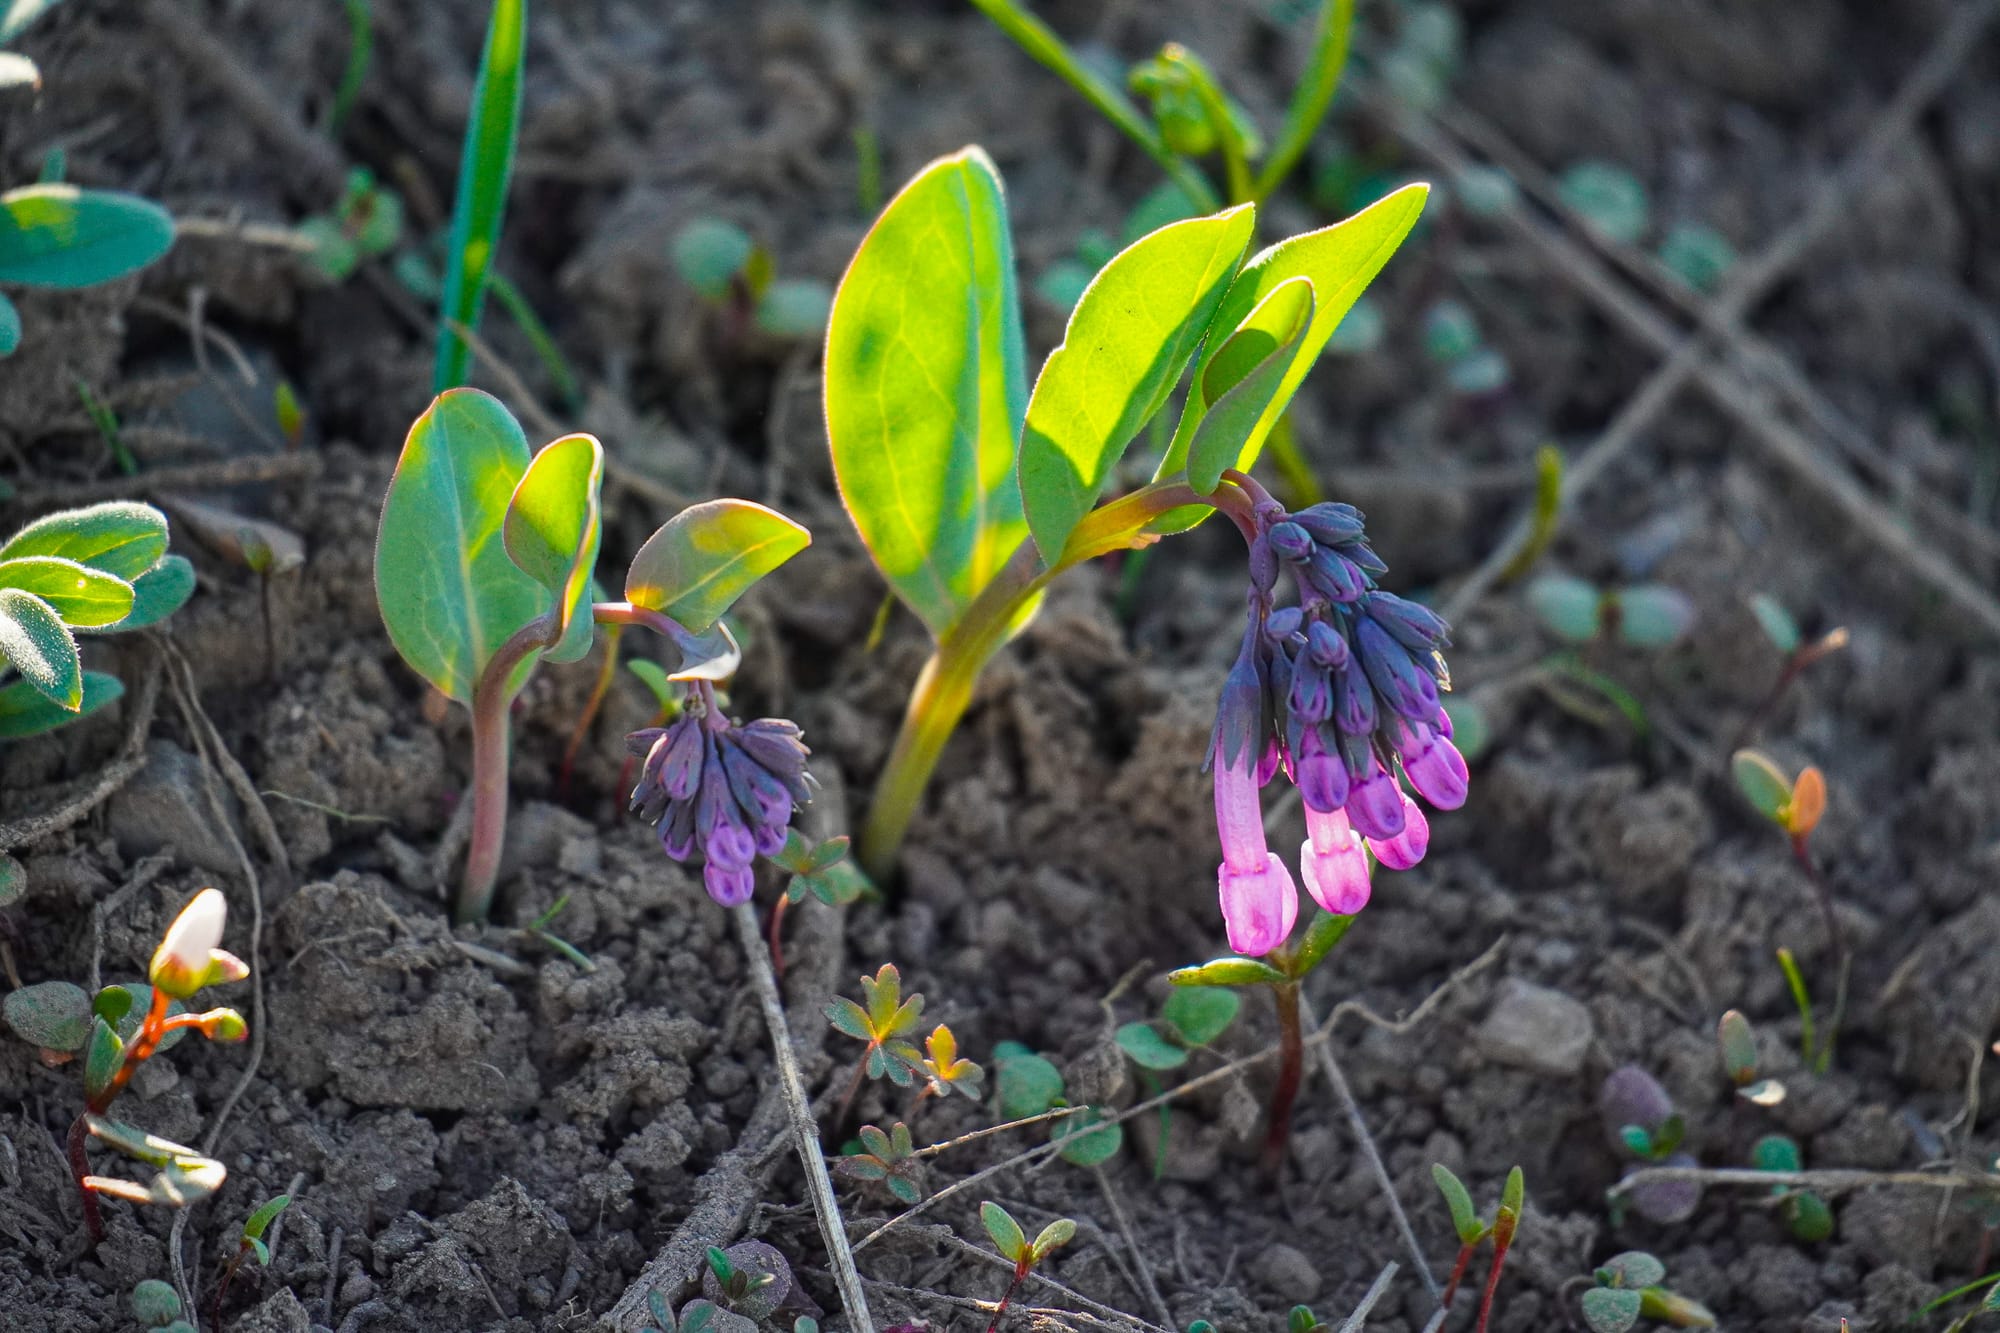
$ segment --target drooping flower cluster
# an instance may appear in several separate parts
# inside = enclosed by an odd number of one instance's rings
[[[647,823],[657,823],[662,848],[673,860],[686,861],[699,849],[705,860],[704,883],[709,894],[719,905],[734,906],[749,900],[755,887],[751,863],[756,855],[772,856],[783,847],[795,808],[809,803],[816,784],[806,769],[808,750],[795,723],[781,719],[761,719],[740,725],[721,713],[710,682],[690,681],[683,713],[668,727],[643,729],[627,735],[628,752],[645,758],[641,775],[631,795],[631,806]]]
[[[1368,852],[1390,869],[1406,869],[1420,861],[1428,845],[1428,822],[1400,779],[1437,809],[1457,809],[1466,798],[1468,775],[1438,696],[1450,681],[1440,649],[1449,644],[1448,626],[1428,609],[1376,588],[1373,577],[1387,568],[1367,543],[1361,512],[1345,504],[1321,503],[1292,514],[1260,492],[1249,527],[1252,585],[1243,644],[1224,685],[1210,755],[1223,860],[1217,878],[1231,948],[1250,957],[1269,953],[1288,938],[1297,917],[1297,893],[1285,861],[1266,848],[1259,790],[1282,771],[1300,788],[1309,836],[1301,848],[1300,871],[1308,892],[1326,911],[1351,915],[1367,903],[1370,891]],[[1290,573],[1300,603],[1279,608],[1274,597],[1281,571]]]

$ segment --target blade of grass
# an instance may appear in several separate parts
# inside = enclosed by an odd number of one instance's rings
[[[1280,185],[1306,151],[1329,110],[1348,59],[1355,0],[1323,0],[1314,33],[1312,55],[1289,104],[1281,132],[1256,179],[1252,199],[1261,204]]]
[[[502,224],[519,129],[527,0],[495,0],[489,25],[465,138],[451,227],[434,374],[435,393],[463,384],[469,364],[469,347],[452,325],[476,329]]]
[[[336,139],[359,94],[369,69],[373,42],[371,0],[343,0],[349,31],[349,50],[342,76],[327,116],[325,131],[328,137]]]

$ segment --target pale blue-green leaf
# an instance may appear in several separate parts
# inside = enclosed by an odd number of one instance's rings
[[[0,740],[15,740],[45,733],[87,717],[122,697],[124,688],[121,682],[106,673],[87,671],[83,673],[83,698],[79,709],[72,711],[49,699],[25,680],[15,680],[0,688]]]
[[[0,195],[0,281],[40,287],[77,288],[105,282],[141,269],[163,255],[174,240],[174,221],[160,206],[135,195],[111,191],[85,190],[65,183],[26,186]]]
[[[193,565],[183,556],[169,554],[132,581],[134,596],[130,614],[108,629],[119,632],[149,627],[163,621],[181,608],[191,596],[197,584]]]
[[[18,308],[4,294],[0,294],[0,357],[10,356],[17,350],[21,340],[23,330]]]

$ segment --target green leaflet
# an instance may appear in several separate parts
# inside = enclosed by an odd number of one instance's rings
[[[1299,276],[1276,286],[1223,344],[1198,378],[1198,394],[1208,408],[1197,426],[1186,458],[1189,486],[1204,493],[1214,490],[1225,470],[1238,466],[1248,453],[1251,441],[1296,364],[1315,312],[1314,290],[1311,280]]]
[[[515,631],[549,607],[550,594],[513,563],[501,534],[513,492],[531,462],[522,428],[498,400],[480,390],[456,389],[439,396],[411,428],[386,497],[376,548],[375,575],[379,605],[392,642],[409,665],[447,695],[469,705],[479,673],[498,647]]]
[[[55,513],[26,526],[0,547],[0,560],[13,560],[31,556],[55,556],[83,564],[130,582],[158,564],[168,548],[168,523],[164,514],[152,506],[134,502],[111,502]]]
[[[834,469],[844,502],[884,578],[937,636],[943,634],[1019,545],[1027,530],[1013,464],[1026,406],[1025,351],[1008,220],[1000,178],[984,151],[973,147],[931,163],[894,198],[865,237],[836,292],[825,355],[826,417]]]
[[[1072,314],[1062,343],[1045,362],[1032,392],[1019,452],[1018,477],[1027,521],[1045,563],[1054,564],[1070,531],[1095,504],[1107,477],[1140,429],[1162,407],[1195,352],[1242,259],[1254,229],[1255,208],[1242,206],[1215,215],[1176,223],[1146,235],[1111,260],[1088,285]]]
[[[1169,974],[1169,982],[1176,986],[1211,986],[1276,985],[1285,983],[1288,979],[1285,973],[1258,960],[1236,957],[1218,958],[1206,964],[1178,969]]]
[[[711,627],[750,586],[810,544],[809,531],[776,511],[748,501],[723,499],[690,506],[658,529],[635,554],[627,573],[625,595],[632,605],[661,612],[697,635]]]
[[[23,332],[19,312],[16,306],[4,296],[0,294],[0,357],[10,356],[18,348]]]
[[[0,588],[0,654],[40,693],[74,714],[83,703],[83,676],[72,635],[49,604],[33,594],[14,588]]]
[[[52,556],[33,556],[0,561],[0,586],[32,594],[48,604],[64,624],[73,628],[100,628],[126,619],[135,599],[132,585],[119,578],[68,559]]]
[[[574,434],[549,443],[534,458],[513,492],[502,525],[504,547],[513,564],[554,595],[563,638],[546,656],[552,662],[576,661],[588,653],[593,636],[587,627],[571,636],[578,608],[585,605],[601,539],[600,489],[604,457],[598,440],[586,434]],[[590,620],[586,605],[583,620]]]
[[[138,196],[112,191],[86,190],[67,184],[38,184],[0,194],[0,281],[40,287],[75,288],[98,284],[137,271],[161,257],[174,241],[173,219],[157,205]]]
[[[1279,242],[1249,260],[1223,300],[1211,327],[1234,329],[1281,284],[1298,276],[1310,279],[1317,302],[1292,364],[1246,439],[1237,467],[1248,468],[1256,459],[1270,430],[1344,315],[1415,224],[1428,193],[1428,185],[1412,183],[1340,223]],[[1190,396],[1172,443],[1156,475],[1166,477],[1185,467],[1189,448],[1208,406],[1198,394]],[[1222,345],[1212,338],[1196,368],[1197,377],[1203,376]]]
[[[117,631],[145,628],[163,621],[186,603],[195,589],[196,577],[191,563],[183,556],[167,555],[151,568],[132,580],[133,598],[130,614],[110,628]]]
[[[441,393],[464,382],[469,359],[469,346],[445,321],[453,321],[467,329],[476,329],[485,297],[487,275],[497,250],[519,129],[526,25],[526,0],[494,0],[461,156],[440,312],[441,316],[433,389]]]
[[[980,1215],[983,1226],[998,1252],[1011,1262],[1019,1262],[1028,1249],[1026,1236],[1014,1218],[1001,1206],[991,1201],[981,1203]]]

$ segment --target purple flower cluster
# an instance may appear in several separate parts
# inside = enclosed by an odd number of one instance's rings
[[[1269,497],[1258,497],[1250,526],[1252,590],[1242,646],[1223,687],[1210,755],[1223,860],[1218,873],[1221,904],[1232,949],[1258,957],[1282,945],[1296,923],[1297,893],[1286,863],[1266,848],[1259,790],[1282,771],[1300,788],[1309,836],[1301,848],[1300,870],[1309,894],[1328,912],[1351,915],[1365,905],[1371,892],[1368,853],[1390,869],[1406,869],[1420,861],[1428,846],[1428,820],[1402,786],[1402,779],[1436,809],[1457,809],[1467,796],[1468,773],[1438,696],[1450,680],[1440,649],[1449,644],[1448,627],[1434,612],[1375,587],[1386,567],[1366,542],[1362,513],[1346,504],[1321,503],[1291,514]],[[1273,601],[1280,571],[1290,573],[1300,603],[1280,608]]]
[[[705,858],[704,884],[718,905],[734,906],[749,900],[754,888],[753,857],[775,855],[784,845],[795,808],[809,803],[816,784],[805,768],[809,752],[795,723],[780,719],[761,719],[742,725],[729,720],[717,707],[712,684],[690,682],[684,710],[670,726],[640,730],[627,735],[628,752],[645,758],[641,775],[631,795],[631,806],[647,823],[657,823],[662,848],[673,860],[686,861],[698,849]]]

